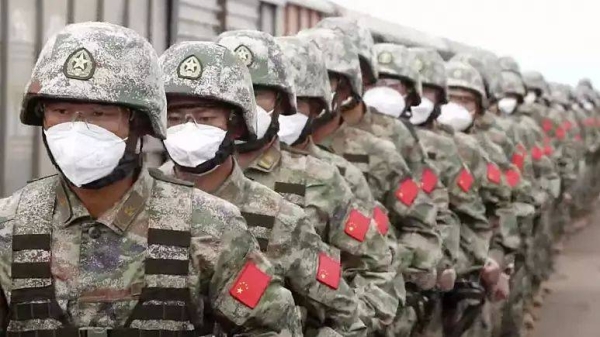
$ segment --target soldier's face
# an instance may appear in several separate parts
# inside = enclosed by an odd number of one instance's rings
[[[57,101],[46,101],[42,103],[44,115],[44,121],[43,126],[46,130],[59,124],[80,121],[96,125],[109,131],[123,139],[129,137],[129,125],[132,114],[129,109],[120,106],[88,103],[63,102]]]
[[[442,100],[442,96],[441,98],[442,93],[440,89],[435,87],[424,85],[422,91],[422,95],[423,97],[428,99],[436,105],[440,103]]]
[[[318,116],[322,109],[322,105],[318,99],[312,98],[298,98],[297,100],[298,112],[303,114],[306,116],[314,118]]]
[[[168,102],[168,127],[170,127],[188,122],[194,122],[200,124],[214,126],[226,131],[228,128],[228,123],[231,112],[231,107],[214,101],[197,98],[187,97],[180,97],[178,98],[170,98]]]
[[[476,115],[478,108],[478,104],[477,95],[473,92],[464,89],[458,88],[450,88],[448,92],[449,97],[449,101],[453,102],[462,106],[469,111],[472,115]]]
[[[259,88],[255,88],[255,92],[256,104],[261,107],[266,111],[270,111],[274,110],[277,102],[277,97],[278,95],[276,90],[271,89]]]

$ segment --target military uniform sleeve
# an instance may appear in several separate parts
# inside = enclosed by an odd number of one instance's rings
[[[321,161],[311,159],[307,164],[307,168],[309,179],[305,196],[306,204],[305,212],[310,221],[325,224],[327,229],[320,228],[316,229],[326,236],[326,242],[341,251],[341,258],[343,266],[344,278],[352,281],[350,285],[357,293],[360,301],[359,306],[365,306],[365,296],[374,295],[377,299],[374,303],[375,309],[371,311],[376,315],[367,321],[363,320],[370,330],[375,328],[368,324],[378,324],[393,319],[398,303],[388,291],[394,275],[390,272],[391,254],[387,247],[384,236],[380,233],[371,215],[372,209],[366,209],[360,206],[353,197],[350,188],[335,168]],[[362,319],[364,311],[359,310]]]
[[[200,294],[206,300],[203,319],[209,323],[218,323],[227,334],[242,334],[250,336],[270,336],[275,335],[302,336],[300,318],[296,311],[292,293],[283,287],[283,281],[277,277],[273,266],[260,251],[256,240],[247,229],[246,225],[237,208],[225,201],[196,190],[195,194],[192,227],[192,263],[200,271]]]
[[[341,258],[339,250],[324,243],[299,207],[282,200],[282,204],[276,220],[281,222],[282,226],[274,226],[272,237],[275,242],[270,242],[268,246],[273,247],[268,256],[276,263],[287,264],[282,268],[286,271],[286,282],[294,292],[300,296],[296,297],[297,305],[302,305],[311,313],[311,317],[320,317],[324,320],[311,325],[321,326],[327,325],[340,335],[348,337],[362,337],[366,335],[367,329],[358,316],[358,298],[342,276],[341,265]]]
[[[384,171],[379,173],[379,179],[387,182],[387,189],[384,203],[390,212],[399,245],[403,246],[407,254],[412,255],[408,269],[404,271],[407,281],[420,278],[424,274],[434,273],[439,262],[442,257],[441,242],[436,221],[438,211],[434,202],[419,186],[418,182],[415,181],[405,161],[398,153],[392,143],[379,140],[374,147],[374,155],[383,165]]]

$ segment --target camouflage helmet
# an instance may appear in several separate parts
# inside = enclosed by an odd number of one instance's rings
[[[449,88],[456,87],[472,91],[478,95],[480,99],[480,108],[483,109],[486,107],[486,101],[487,99],[484,85],[482,77],[476,69],[467,63],[455,61],[451,61],[446,64],[447,84]]]
[[[287,60],[284,56],[282,50],[271,35],[263,32],[252,30],[239,30],[225,32],[219,35],[216,42],[221,45],[225,46],[236,54],[242,62],[249,69],[252,79],[253,85],[268,87],[277,89],[285,94],[285,104],[287,102],[289,109],[284,112],[292,114],[297,111],[296,95],[292,80],[292,75],[289,71],[290,67]]]
[[[577,87],[585,87],[591,90],[594,90],[591,80],[588,78],[582,78],[578,83]]]
[[[320,100],[327,112],[331,112],[331,100],[332,96],[331,91],[328,74],[323,54],[316,45],[312,43],[307,39],[301,38],[297,37],[280,37],[276,38],[277,43],[279,44],[292,67],[293,78],[297,97],[315,98]]]
[[[350,38],[338,31],[322,28],[313,28],[315,29],[304,30],[298,33],[299,37],[307,39],[311,41],[320,49],[323,54],[328,72],[336,73],[347,78],[352,88],[353,94],[357,97],[362,97],[363,89],[362,77],[357,50]]]
[[[225,47],[212,42],[187,41],[175,44],[165,51],[159,59],[160,64],[164,74],[165,91],[167,95],[174,94],[210,99],[229,104],[235,107],[242,114],[250,137],[254,136],[256,132],[256,105],[251,77],[247,68],[235,54]]]
[[[121,105],[143,113],[148,119],[152,128],[151,135],[161,139],[166,138],[166,101],[161,72],[155,50],[149,42],[133,30],[113,24],[96,22],[88,22],[68,25],[47,41],[34,67],[22,102],[21,121],[27,125],[42,125],[42,117],[37,110],[39,99],[50,98]]]
[[[456,61],[469,64],[477,70],[481,76],[484,82],[484,86],[488,95],[498,91],[500,71],[500,67],[497,63],[497,58],[492,55],[481,56],[479,57],[472,53],[460,53],[453,56],[449,61]]]
[[[414,54],[410,53],[407,47],[401,45],[389,43],[380,43],[375,45],[375,51],[377,55],[378,67],[380,75],[404,80],[407,80],[413,84],[416,92],[415,103],[420,105],[420,99],[422,92],[422,88],[421,77],[419,72],[423,65],[420,60],[416,58]]]
[[[374,41],[371,33],[368,28],[353,20],[348,18],[338,17],[331,17],[321,20],[317,25],[317,27],[338,30],[350,38],[353,43],[357,47],[358,55],[362,59],[364,64],[368,67],[369,73],[373,76],[369,80],[370,84],[374,83],[379,76],[376,60],[376,55],[373,49]]]
[[[516,73],[520,75],[521,74],[520,67],[516,60],[512,57],[508,56],[503,56],[505,57],[500,57],[498,60],[500,67],[502,71],[510,71]]]
[[[497,93],[502,97],[504,97],[509,94],[514,94],[518,96],[518,100],[521,104],[526,94],[526,89],[521,76],[511,71],[502,71],[500,77],[500,92]]]
[[[436,87],[443,91],[443,99],[442,104],[447,103],[447,80],[445,62],[439,53],[435,49],[418,47],[408,49],[415,59],[417,64],[422,65],[417,67],[423,85],[428,85]]]
[[[549,83],[549,84],[551,99],[552,102],[558,104],[565,106],[567,106],[570,104],[569,99],[569,95],[568,91],[564,90],[567,89],[561,85],[561,84],[553,82]]]
[[[525,85],[528,90],[536,90],[543,93],[547,85],[544,76],[540,72],[534,71],[528,71],[522,73],[523,81]]]

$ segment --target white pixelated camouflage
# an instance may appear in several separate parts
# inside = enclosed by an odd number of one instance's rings
[[[456,87],[471,90],[479,94],[484,102],[486,98],[486,93],[482,78],[478,71],[473,67],[467,63],[455,61],[446,62],[446,70],[448,87]]]
[[[414,83],[415,88],[420,97],[422,93],[422,88],[421,77],[418,71],[424,66],[420,62],[405,46],[389,43],[380,43],[375,45],[374,49],[377,56],[379,75],[386,75],[391,77],[407,79]]]
[[[42,50],[35,66],[22,103],[21,120],[26,125],[42,125],[42,117],[35,112],[38,98],[56,98],[81,101],[107,103],[126,106],[142,112],[149,118],[154,136],[158,138],[166,138],[166,101],[158,59],[155,50],[149,42],[133,30],[113,24],[97,22],[87,22],[69,25],[50,38]]]
[[[255,136],[257,127],[256,112],[256,106],[252,81],[249,71],[239,58],[231,51],[225,47],[212,42],[186,41],[174,45],[164,52],[159,61],[164,74],[165,94],[177,94],[212,99],[230,104],[240,109],[243,115],[249,134]],[[184,63],[192,57],[196,58],[192,64],[196,71],[193,74],[198,76],[189,77],[183,72]]]

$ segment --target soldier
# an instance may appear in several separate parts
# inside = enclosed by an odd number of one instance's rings
[[[26,125],[42,126],[44,145],[59,174],[31,182],[26,187],[0,202],[2,222],[0,226],[0,266],[6,273],[0,274],[0,285],[10,303],[7,336],[130,336],[134,335],[193,336],[212,333],[212,321],[219,320],[227,334],[276,334],[301,336],[291,293],[283,288],[269,261],[259,252],[257,242],[249,232],[237,208],[227,202],[195,189],[191,185],[165,177],[157,171],[150,171],[142,165],[142,137],[147,135],[162,139],[166,137],[166,104],[161,72],[155,51],[147,41],[132,30],[107,23],[83,23],[68,26],[48,41],[35,66],[22,103],[21,120]]]
[[[343,336],[363,336],[367,329],[358,318],[356,296],[341,277],[341,272],[339,251],[324,244],[313,228],[306,220],[302,209],[284,200],[280,195],[264,186],[245,177],[233,156],[233,141],[238,140],[247,140],[255,138],[256,112],[252,82],[248,70],[234,54],[226,48],[211,42],[183,42],[169,48],[160,59],[165,78],[165,90],[167,95],[169,127],[165,144],[173,162],[163,167],[167,173],[195,183],[196,187],[226,200],[238,206],[266,256],[275,264],[277,270],[293,292],[296,302],[306,307],[310,329],[317,330],[322,327],[329,327]]]
[[[343,72],[330,72],[330,82],[334,89],[336,100],[343,103],[341,109],[343,114],[332,116],[328,122],[313,132],[313,138],[324,147],[356,164],[366,176],[374,196],[388,208],[399,243],[399,248],[402,252],[395,255],[395,268],[404,274],[408,281],[426,290],[436,285],[437,275],[436,267],[441,257],[439,238],[435,222],[437,211],[432,201],[424,192],[420,192],[419,187],[412,178],[406,163],[398,153],[393,143],[376,137],[370,133],[351,127],[345,123],[346,117],[351,119],[364,114],[364,105],[360,103],[363,85],[358,54],[355,45],[350,42],[341,45],[335,32],[320,28],[302,32],[300,36],[310,38],[324,52],[328,50],[328,46],[340,46],[330,51],[341,56],[342,62],[339,67],[345,68]],[[389,329],[388,334],[409,333],[416,318],[414,313],[399,308],[396,323]],[[404,297],[400,303],[404,306]],[[404,317],[407,313],[412,317]],[[341,36],[348,39],[346,35]]]
[[[221,34],[217,42],[235,52],[250,70],[257,103],[258,130],[257,138],[237,145],[238,158],[246,176],[278,192],[286,199],[302,207],[318,233],[324,241],[341,250],[344,275],[360,298],[359,309],[360,317],[371,331],[377,331],[381,325],[388,324],[395,314],[397,301],[389,291],[394,274],[389,271],[391,256],[383,236],[371,215],[374,209],[366,209],[355,200],[350,189],[336,168],[311,156],[290,152],[286,145],[281,145],[277,137],[279,116],[286,115],[291,117],[297,113],[296,95],[288,62],[273,37],[265,33],[253,31],[234,31]]]

